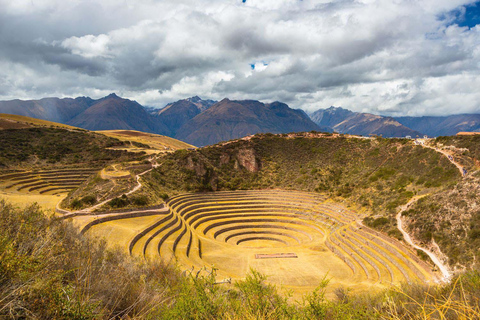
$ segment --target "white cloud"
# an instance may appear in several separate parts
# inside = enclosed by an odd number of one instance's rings
[[[109,37],[105,34],[101,34],[97,36],[90,35],[86,35],[81,37],[71,37],[66,39],[62,41],[61,45],[65,48],[70,49],[73,54],[80,55],[87,58],[102,57],[109,57],[108,52],[108,45],[110,41]]]
[[[356,110],[388,114],[433,114],[467,112],[480,112],[477,90],[480,73],[480,28],[462,28],[452,23],[451,11],[475,1],[469,0],[303,0],[228,0],[195,1],[191,0],[138,0],[114,1],[76,0],[14,1],[0,0],[0,19],[4,22],[0,34],[0,65],[6,66],[0,76],[0,99],[25,98],[58,95],[91,95],[96,98],[113,91],[148,105],[161,106],[168,102],[194,95],[217,99],[222,98],[280,100],[307,110],[335,105]]]

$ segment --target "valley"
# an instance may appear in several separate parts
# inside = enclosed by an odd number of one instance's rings
[[[191,194],[184,194],[169,199],[164,208],[87,217],[83,216],[80,225],[83,233],[93,233],[117,239],[115,243],[120,245],[132,255],[152,259],[162,259],[168,261],[177,261],[183,268],[198,272],[206,266],[216,266],[218,279],[229,279],[234,282],[244,278],[250,269],[254,269],[268,276],[269,282],[302,294],[312,291],[326,274],[330,276],[332,290],[342,286],[359,291],[401,283],[430,282],[437,280],[439,275],[431,272],[431,268],[400,242],[388,238],[361,224],[361,217],[355,212],[321,195],[312,193],[276,190],[260,190]],[[292,253],[294,258],[270,257]]]
[[[330,300],[347,288],[351,295],[382,291],[406,285],[433,286],[450,281],[465,266],[475,267],[479,246],[469,240],[476,229],[475,203],[464,209],[463,221],[472,221],[463,241],[452,246],[452,236],[459,237],[458,231],[453,233],[443,224],[438,230],[423,208],[435,201],[437,210],[446,210],[451,200],[433,200],[451,196],[464,185],[470,185],[478,180],[477,145],[478,136],[418,140],[371,138],[333,133],[257,134],[240,139],[200,148],[161,135],[125,130],[91,132],[75,128],[32,122],[25,127],[0,131],[5,138],[1,148],[7,151],[13,140],[25,151],[14,149],[2,154],[3,169],[0,178],[1,197],[17,205],[34,201],[63,221],[69,221],[85,238],[104,239],[109,250],[117,250],[131,259],[149,264],[159,262],[174,266],[180,271],[210,280],[230,290],[256,272],[264,276],[267,284],[290,294],[292,302],[310,294],[328,277],[328,285],[323,292]],[[450,215],[450,225],[466,227]],[[23,139],[36,133],[36,139]]]
[[[352,0],[108,1],[92,0],[0,1],[0,320],[238,320],[480,320],[480,41],[480,0],[406,1]]]

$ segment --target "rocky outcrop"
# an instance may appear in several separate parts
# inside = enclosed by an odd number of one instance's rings
[[[256,155],[253,149],[240,149],[237,154],[236,156],[235,163],[235,168],[239,168],[242,167],[246,169],[247,171],[252,172],[258,172],[260,169],[260,163],[256,156]]]

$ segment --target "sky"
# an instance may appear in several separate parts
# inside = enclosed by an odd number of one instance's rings
[[[0,0],[0,100],[88,96],[98,99],[113,92],[147,106],[162,107],[169,102],[197,95],[205,99],[254,99],[266,102],[280,101],[309,112],[332,106],[339,106],[355,111],[394,116],[445,115],[463,113],[480,113],[480,1],[456,0],[152,0]]]

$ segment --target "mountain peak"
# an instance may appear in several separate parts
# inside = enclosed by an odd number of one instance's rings
[[[192,97],[186,99],[186,100],[194,103],[198,102],[202,100],[199,96],[194,96]]]
[[[330,106],[330,107],[324,110],[329,111],[341,111],[345,110],[346,111],[351,111],[347,109],[345,109],[341,107]]]
[[[108,98],[121,98],[119,97],[114,93],[111,93],[107,96],[105,97]]]
[[[206,111],[201,113],[190,120],[184,125],[180,129],[175,136],[176,138],[193,144],[198,146],[202,146],[242,137],[261,132],[282,133],[318,130],[322,130],[310,120],[306,114],[298,112],[290,108],[286,104],[279,102],[275,102],[268,105],[256,100],[232,100],[225,98]]]

